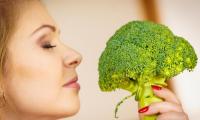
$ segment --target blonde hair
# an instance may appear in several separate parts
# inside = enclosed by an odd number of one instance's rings
[[[7,66],[8,54],[8,44],[10,39],[14,32],[16,24],[17,24],[18,10],[18,9],[17,5],[19,0],[0,0],[0,110],[3,105],[5,101],[5,99],[3,90],[2,86],[3,84],[3,80],[7,75],[8,70]]]
[[[5,95],[4,96],[3,86],[4,80],[7,80],[11,75],[8,74],[10,70],[9,69],[11,65],[10,66],[9,59],[10,61],[9,54],[10,56],[8,49],[9,42],[11,41],[11,38],[14,34],[15,33],[20,15],[21,11],[22,13],[24,9],[22,8],[26,8],[27,3],[28,3],[36,0],[0,0],[0,120],[2,120],[2,113],[1,113],[6,102]],[[39,1],[41,0],[37,0]]]

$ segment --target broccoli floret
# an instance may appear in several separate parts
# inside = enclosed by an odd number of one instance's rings
[[[197,57],[193,48],[184,38],[174,35],[167,26],[162,25],[147,21],[132,21],[120,27],[115,33],[108,41],[105,49],[102,53],[99,59],[98,69],[99,73],[99,85],[101,90],[107,92],[113,91],[117,89],[122,89],[127,90],[131,92],[131,96],[135,95],[135,99],[139,102],[139,106],[142,107],[146,106],[154,102],[161,101],[163,100],[154,95],[151,86],[155,85],[164,87],[167,86],[166,81],[177,75],[186,69],[190,71],[193,70],[197,63]],[[157,116],[147,116],[143,119],[148,120],[155,120]],[[116,115],[119,105],[126,99],[130,97],[129,96],[120,101],[115,110],[115,115]]]

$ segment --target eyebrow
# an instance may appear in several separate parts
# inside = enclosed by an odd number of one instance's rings
[[[31,35],[31,36],[40,30],[44,28],[48,28],[52,30],[54,33],[56,31],[56,27],[52,25],[44,24],[45,25],[41,25],[40,27],[35,30],[34,31]],[[60,31],[59,30],[59,32],[60,32]]]

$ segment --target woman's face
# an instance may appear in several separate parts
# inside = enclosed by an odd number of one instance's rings
[[[80,64],[81,58],[80,54],[65,45],[60,41],[59,36],[60,32],[56,24],[53,20],[48,14],[46,10],[40,2],[35,0],[31,0],[33,1],[26,3],[25,7],[23,8],[18,22],[16,31],[12,37],[10,42],[8,46],[8,59],[7,63],[8,67],[8,77],[4,81],[4,90],[6,102],[9,110],[18,114],[30,116],[47,117],[55,117],[55,118],[71,116],[78,112],[79,108],[79,99],[78,95],[79,89],[79,84],[70,82],[77,79],[76,67]],[[52,48],[47,48],[50,46],[48,45],[57,46]],[[67,82],[69,84],[64,86]]]

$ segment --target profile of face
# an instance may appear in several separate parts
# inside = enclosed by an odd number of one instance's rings
[[[17,28],[15,32],[11,37],[10,41],[8,45],[8,59],[7,63],[8,67],[8,77],[4,81],[3,87],[6,101],[7,113],[18,116],[23,115],[23,119],[24,118],[31,120],[31,118],[39,120],[41,118],[45,118],[49,120],[52,118],[56,119],[58,118],[71,116],[78,112],[80,106],[78,93],[79,93],[80,86],[77,82],[77,77],[76,68],[80,63],[82,58],[80,54],[74,50],[67,46],[63,44],[59,38],[60,31],[58,27],[54,21],[50,16],[45,8],[42,3],[36,0],[31,0],[33,1],[27,3],[23,8],[18,21],[17,22]]]

